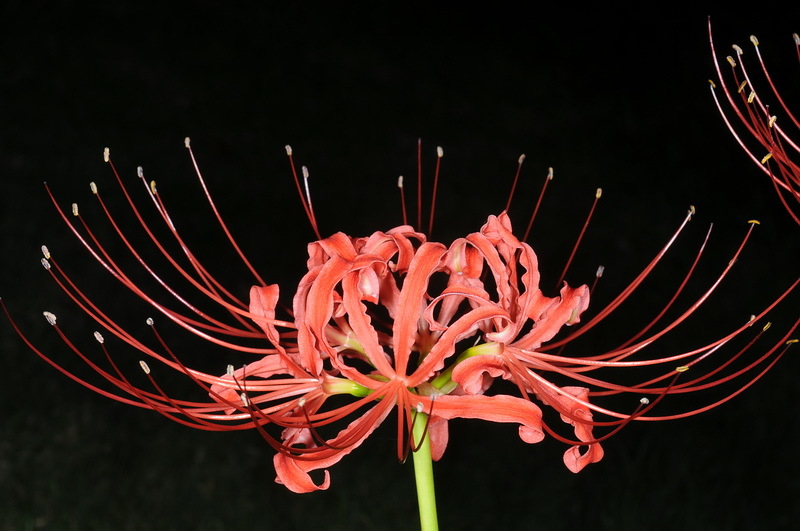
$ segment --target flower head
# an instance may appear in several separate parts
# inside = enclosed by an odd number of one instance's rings
[[[672,298],[649,324],[609,352],[572,352],[574,341],[605,320],[643,283],[693,217],[692,208],[670,240],[619,295],[589,315],[591,288],[563,283],[557,295],[548,297],[540,288],[539,259],[531,246],[515,236],[507,211],[489,217],[481,229],[446,245],[435,241],[408,224],[356,238],[340,233],[320,238],[307,186],[303,188],[291,162],[303,206],[318,238],[308,245],[307,269],[294,292],[290,309],[281,306],[279,286],[264,282],[239,248],[206,191],[211,208],[237,254],[256,279],[245,303],[211,275],[180,235],[154,183],[147,184],[142,170],[137,171],[153,204],[183,257],[169,250],[144,219],[106,152],[104,156],[142,229],[178,275],[228,316],[221,319],[189,302],[144,259],[107,208],[94,184],[90,187],[108,221],[133,258],[174,301],[166,304],[146,290],[112,257],[73,204],[74,221],[53,200],[63,220],[98,263],[129,290],[169,320],[206,341],[249,358],[246,364],[215,373],[190,367],[173,352],[148,318],[159,348],[150,347],[112,319],[81,290],[44,248],[43,265],[64,292],[108,333],[157,362],[189,377],[202,391],[203,399],[176,399],[165,391],[145,361],[141,362],[148,384],[134,383],[107,349],[105,337],[96,332],[108,369],[74,345],[49,311],[44,315],[67,345],[111,386],[111,390],[72,374],[35,346],[14,324],[16,330],[43,359],[86,387],[121,402],[152,409],[178,422],[204,430],[256,429],[275,450],[276,480],[297,493],[325,489],[330,483],[328,468],[360,446],[390,415],[395,414],[398,458],[402,459],[421,443],[411,435],[422,422],[435,460],[441,458],[447,446],[449,420],[465,418],[516,424],[521,440],[534,444],[549,434],[567,443],[564,464],[574,473],[603,457],[601,442],[632,421],[663,420],[695,415],[737,396],[776,363],[796,322],[783,339],[754,360],[739,364],[739,358],[761,334],[731,356],[722,355],[722,347],[749,330],[800,283],[800,278],[763,311],[715,341],[665,356],[646,356],[647,349],[694,314],[715,290],[738,257],[754,225],[715,282],[674,318],[664,318],[683,290],[703,251],[703,246]],[[721,389],[716,400],[688,409],[656,415],[651,411],[665,396]],[[618,406],[600,404],[606,396],[634,394],[634,401]],[[325,470],[323,481],[315,483],[309,472]],[[575,435],[561,435],[561,424],[566,424]],[[205,191],[203,179],[191,154],[198,177]]]
[[[749,157],[771,180],[782,203],[796,223],[800,224],[800,164],[798,160],[800,145],[789,136],[792,129],[800,129],[800,123],[784,101],[771,77],[760,52],[758,39],[754,36],[749,36],[764,78],[755,82],[745,67],[744,52],[740,46],[734,44],[735,58],[727,55],[726,59],[731,68],[732,84],[726,83],[715,51],[709,20],[709,33],[712,55],[721,91],[732,112],[730,119],[717,95],[717,87],[714,81],[710,82],[713,98],[726,125],[738,143]],[[793,34],[796,51],[800,61],[800,36]],[[739,129],[735,122],[744,127],[745,134],[737,133]],[[770,99],[777,105],[770,106]]]

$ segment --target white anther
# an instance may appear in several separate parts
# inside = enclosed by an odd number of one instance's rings
[[[95,182],[90,182],[90,184],[89,184],[91,192],[96,195],[98,192],[97,186],[96,186]]]
[[[108,147],[105,147],[103,152],[103,156],[104,162],[108,163],[110,159],[110,151]]]
[[[51,266],[50,262],[45,258],[41,258],[41,263],[45,270],[50,270]]]
[[[191,147],[190,144],[190,137],[186,136],[188,137],[185,137],[184,142],[185,147],[188,149]]]
[[[50,253],[48,248],[46,245],[42,245],[41,248],[42,253],[44,257],[44,258],[49,259],[50,257]]]
[[[44,311],[43,314],[47,321],[53,327],[56,323],[57,319],[56,315],[48,311]]]
[[[150,373],[150,369],[148,365],[144,360],[140,360],[139,362],[140,366],[144,372],[145,374],[149,375]]]
[[[603,265],[599,265],[597,270],[596,273],[596,278],[601,278],[604,272],[604,267]]]
[[[234,374],[234,367],[232,364],[228,364],[226,369],[226,373],[227,375],[232,377]]]
[[[149,326],[153,326],[154,324],[154,320],[152,318],[148,317],[146,320],[146,324]]]
[[[293,152],[292,148],[289,144],[285,145],[285,149],[288,156],[292,156]]]
[[[137,166],[137,175],[139,178],[143,178],[144,176],[143,167],[141,166]]]
[[[444,157],[443,156],[443,148],[439,146],[437,146],[437,156],[440,158]]]
[[[649,404],[650,402],[650,400],[646,397],[642,397],[640,400],[640,404],[645,405]]]
[[[96,331],[94,332],[94,336],[98,343],[104,343],[104,339],[100,332]]]
[[[73,216],[79,216],[79,212],[77,203],[72,203],[71,207]]]

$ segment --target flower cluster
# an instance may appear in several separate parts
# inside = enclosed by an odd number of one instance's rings
[[[444,246],[407,224],[356,239],[340,232],[308,244],[307,270],[293,294],[291,309],[281,307],[279,286],[263,282],[241,252],[206,191],[212,210],[240,257],[257,278],[247,302],[239,300],[207,271],[180,235],[153,183],[147,184],[140,168],[138,173],[159,215],[184,256],[170,252],[144,219],[106,152],[105,157],[142,228],[178,274],[230,317],[229,322],[213,317],[187,301],[138,253],[101,198],[96,185],[90,186],[111,226],[133,257],[176,301],[176,308],[159,301],[137,283],[103,246],[73,204],[73,219],[53,201],[66,224],[105,270],[170,321],[211,343],[251,357],[252,361],[219,375],[189,367],[157,333],[153,319],[147,321],[158,339],[159,349],[148,346],[111,318],[80,289],[44,247],[43,265],[68,296],[106,331],[148,357],[187,376],[204,392],[204,400],[176,399],[163,390],[147,362],[140,362],[150,384],[137,384],[119,367],[100,332],[94,333],[107,361],[107,369],[75,345],[59,326],[52,312],[44,315],[67,345],[110,384],[112,391],[69,372],[42,351],[14,324],[22,339],[46,361],[86,387],[119,401],[156,411],[177,422],[205,430],[256,429],[275,449],[276,480],[297,493],[329,488],[328,468],[360,446],[393,412],[396,417],[398,458],[403,459],[422,442],[412,435],[422,424],[435,461],[442,457],[448,443],[448,422],[459,417],[516,424],[521,440],[534,444],[549,434],[569,445],[562,460],[573,473],[603,458],[602,441],[633,420],[667,420],[697,414],[729,400],[758,380],[782,355],[797,322],[780,341],[753,360],[737,365],[737,360],[768,327],[764,325],[742,349],[713,363],[724,345],[748,331],[797,286],[799,279],[760,313],[711,343],[666,356],[644,357],[640,353],[695,313],[719,284],[740,253],[755,224],[716,281],[675,318],[663,319],[695,269],[693,264],[673,297],[647,326],[609,352],[576,355],[563,352],[566,345],[600,323],[642,284],[693,216],[692,208],[670,240],[618,296],[586,320],[591,290],[585,285],[574,287],[564,283],[555,297],[541,291],[538,258],[531,246],[515,237],[507,211],[488,218],[481,229]],[[688,410],[654,416],[650,411],[667,395],[705,391],[725,385],[725,391],[713,401]],[[634,394],[634,402],[626,411],[599,405],[597,398],[618,394]],[[623,373],[630,369],[654,369],[637,382],[600,378],[595,372]],[[551,409],[575,435],[562,436],[541,406]],[[298,180],[301,200],[316,231],[313,209]],[[309,473],[324,469],[323,480],[315,482]],[[685,372],[705,359],[706,369]]]
[[[771,95],[759,92],[743,61],[743,48],[733,44],[736,58],[727,55],[726,59],[731,67],[732,85],[728,85],[721,70],[714,46],[709,21],[709,32],[712,55],[720,87],[732,112],[733,120],[739,122],[747,134],[741,136],[724,110],[716,91],[717,85],[710,80],[712,94],[718,109],[726,125],[738,143],[748,156],[770,179],[782,203],[796,223],[800,224],[800,165],[797,161],[800,147],[790,136],[787,130],[800,129],[800,122],[792,113],[777,89],[761,55],[758,38],[750,36],[763,77],[762,83]],[[800,60],[800,36],[793,34],[796,51]],[[768,101],[771,96],[778,103],[771,108]],[[781,115],[780,121],[775,113],[776,107]]]

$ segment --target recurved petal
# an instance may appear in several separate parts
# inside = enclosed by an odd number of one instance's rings
[[[577,401],[589,402],[588,388],[573,386],[566,386],[561,389],[578,400],[573,400],[568,396],[558,393],[554,393],[548,397],[550,404],[557,402],[563,421],[573,426],[576,438],[581,441],[592,441],[596,438],[592,435],[592,421],[593,417],[590,410],[583,404]],[[600,444],[595,442],[585,445],[573,446],[566,451],[563,458],[565,464],[570,471],[577,473],[589,464],[600,461],[604,457],[604,452]],[[580,452],[583,447],[584,451]]]
[[[433,458],[441,457],[447,444],[446,425],[442,425],[439,419],[448,420],[456,418],[469,418],[504,423],[519,423],[519,438],[528,443],[537,443],[544,439],[541,409],[530,401],[507,395],[486,396],[482,395],[440,395],[432,399],[434,403],[427,405],[423,404],[426,410],[431,411],[431,415],[435,422],[433,429],[429,428]]]
[[[495,378],[499,377],[510,378],[510,374],[501,355],[503,346],[498,343],[486,345],[491,345],[498,351],[494,354],[488,352],[483,354],[470,357],[459,362],[452,371],[452,380],[460,385],[467,394],[475,395],[483,393],[488,389]]]
[[[279,296],[279,286],[276,284],[265,286],[251,286],[250,293],[249,311],[253,315],[252,319],[258,324],[273,344],[280,344],[279,335],[276,328],[273,323],[275,316],[275,309]]]
[[[420,316],[427,304],[426,297],[429,279],[433,273],[439,269],[441,260],[447,250],[442,244],[426,242],[417,251],[412,260],[402,286],[397,311],[392,329],[394,351],[396,370],[400,373],[406,373],[411,350],[418,330]]]
[[[282,452],[276,454],[273,461],[277,473],[276,482],[285,486],[294,493],[305,493],[320,490],[326,490],[330,485],[330,478],[329,471],[325,470],[322,484],[316,484],[310,476],[309,472],[326,469],[333,465],[360,446],[363,442],[382,422],[393,409],[392,401],[386,401],[378,404],[366,414],[352,422],[330,442],[331,446],[319,449],[316,455],[308,454],[309,458],[296,459]],[[336,442],[350,437],[355,437],[341,447],[336,446]]]
[[[589,288],[585,285],[573,288],[564,283],[560,293],[560,297],[554,299],[542,296],[539,303],[544,308],[536,308],[536,303],[530,307],[533,314],[539,314],[539,318],[535,322],[535,326],[525,336],[514,342],[514,346],[521,349],[534,350],[554,337],[562,327],[571,325],[580,321],[580,315],[589,305]],[[488,333],[487,339],[492,339]]]
[[[424,360],[408,379],[408,385],[415,386],[428,379],[432,373],[441,370],[446,362],[455,352],[457,343],[463,339],[473,336],[483,323],[491,321],[500,322],[508,322],[508,316],[503,310],[495,306],[488,305],[476,308],[463,315],[443,332]],[[484,344],[480,348],[484,349],[491,354],[494,348],[488,344]],[[461,365],[463,361],[456,366]]]

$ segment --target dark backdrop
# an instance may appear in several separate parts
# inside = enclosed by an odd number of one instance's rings
[[[706,262],[692,287],[695,294],[725,265],[752,217],[762,220],[754,241],[708,310],[651,353],[660,356],[719,335],[775,297],[797,273],[800,230],[780,207],[770,184],[739,151],[715,111],[706,80],[712,76],[705,17],[712,14],[720,49],[756,33],[790,100],[797,94],[799,76],[790,34],[800,29],[799,13],[752,8],[736,13],[698,10],[533,8],[529,14],[496,3],[472,9],[402,3],[381,8],[264,7],[255,2],[219,3],[84,3],[6,2],[1,12],[0,197],[0,293],[26,331],[47,352],[80,371],[40,315],[44,308],[56,312],[64,329],[92,353],[91,324],[49,281],[37,263],[42,242],[118,317],[140,331],[150,312],[97,267],[60,223],[41,183],[47,180],[63,206],[75,200],[96,217],[87,184],[95,180],[110,203],[125,212],[100,153],[105,145],[133,187],[138,164],[155,180],[194,249],[242,297],[251,282],[221,239],[197,189],[182,140],[189,134],[214,197],[239,241],[266,278],[288,287],[302,275],[304,245],[313,238],[294,191],[282,146],[291,143],[300,162],[309,166],[321,231],[363,234],[400,224],[395,178],[414,175],[416,140],[422,137],[427,176],[438,144],[446,150],[434,237],[444,241],[477,229],[488,214],[502,210],[519,154],[528,155],[513,213],[522,226],[549,165],[557,172],[532,239],[547,281],[554,284],[598,185],[605,195],[568,280],[588,283],[599,262],[609,267],[598,301],[622,288],[672,233],[691,203],[699,212],[664,275],[645,287],[630,309],[573,352],[592,354],[638,331],[636,316],[657,312],[710,222],[716,223]],[[411,465],[396,463],[392,429],[382,430],[332,469],[333,486],[325,493],[294,495],[274,483],[270,449],[255,433],[212,434],[190,430],[145,412],[108,401],[62,377],[25,348],[7,324],[0,323],[0,346],[4,370],[0,446],[0,529],[408,529],[417,526]],[[564,445],[549,440],[532,448],[519,441],[514,427],[455,421],[449,450],[435,469],[443,528],[574,529],[781,529],[798,520],[797,412],[794,403],[798,365],[795,352],[754,388],[718,410],[687,421],[631,426],[605,444],[606,459],[575,476],[560,463]],[[204,345],[164,326],[169,341],[186,361],[209,360]],[[774,316],[774,340],[797,317],[797,297]],[[133,373],[137,357],[118,343],[109,346]]]

